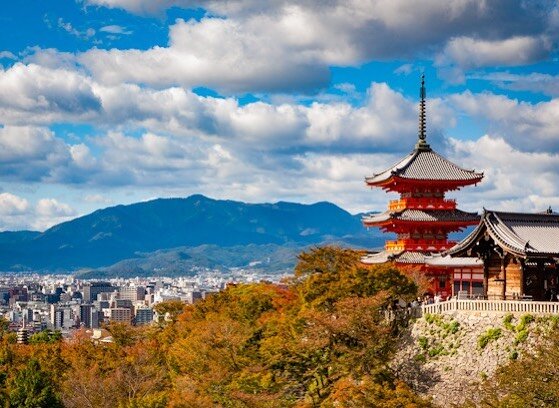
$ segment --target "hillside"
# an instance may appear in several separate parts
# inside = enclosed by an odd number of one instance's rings
[[[308,205],[284,202],[269,204],[251,204],[227,200],[214,200],[201,195],[194,195],[186,198],[161,199],[129,205],[121,205],[96,211],[90,214],[55,226],[42,233],[30,232],[13,233],[9,232],[0,234],[0,270],[67,270],[106,267],[125,260],[139,257],[144,259],[157,251],[181,247],[198,247],[206,245],[215,252],[215,247],[222,248],[252,245],[298,246],[302,247],[325,242],[342,242],[357,246],[378,246],[381,241],[371,232],[366,231],[358,218],[333,204],[325,202]],[[161,253],[153,255],[161,259]]]

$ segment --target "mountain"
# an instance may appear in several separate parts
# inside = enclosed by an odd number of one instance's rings
[[[227,247],[253,245],[291,245],[302,246],[330,241],[343,242],[361,246],[378,245],[378,240],[364,229],[359,219],[333,204],[324,202],[308,205],[284,202],[269,204],[251,204],[227,200],[214,200],[201,195],[194,195],[187,198],[160,199],[128,205],[121,205],[96,211],[88,215],[56,225],[42,233],[24,232],[0,233],[0,270],[67,270],[104,267],[151,252],[178,247],[196,247],[207,245],[218,247]]]

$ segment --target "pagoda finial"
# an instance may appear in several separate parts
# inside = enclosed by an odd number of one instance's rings
[[[425,80],[425,76],[423,73],[421,76],[420,98],[419,115],[419,128],[418,137],[419,139],[416,146],[416,149],[421,150],[430,150],[430,146],[426,141],[426,97]]]

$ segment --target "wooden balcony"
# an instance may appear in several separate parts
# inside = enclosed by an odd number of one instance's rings
[[[453,241],[429,240],[421,239],[405,239],[401,240],[396,240],[386,241],[385,249],[390,252],[400,252],[405,250],[410,251],[430,251],[437,252],[445,250],[452,247],[457,243]]]
[[[452,199],[430,198],[402,198],[404,199],[392,200],[389,203],[389,211],[398,211],[406,209],[420,209],[443,210],[451,210],[456,209],[456,200]]]

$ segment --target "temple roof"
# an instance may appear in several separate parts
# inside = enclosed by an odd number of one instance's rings
[[[495,243],[507,252],[523,257],[534,257],[559,256],[559,214],[553,213],[515,213],[484,210],[480,223],[469,236],[446,252],[451,255],[460,255],[469,251],[482,239],[487,235],[492,238]]]
[[[362,258],[362,262],[366,264],[380,264],[393,261],[397,263],[412,264],[424,264],[436,267],[445,267],[452,266],[456,267],[461,266],[467,266],[471,267],[480,266],[483,264],[479,259],[470,257],[458,257],[442,256],[438,254],[430,254],[414,251],[405,251],[397,253],[384,251],[376,253],[368,254]]]
[[[365,178],[367,184],[371,185],[382,184],[394,177],[413,180],[425,180],[464,183],[468,184],[480,181],[483,177],[483,173],[478,173],[473,170],[467,170],[460,167],[446,159],[428,147],[426,148],[416,148],[406,157],[388,169],[380,173]]]
[[[397,220],[413,222],[477,222],[480,218],[477,213],[471,213],[456,209],[452,210],[429,210],[406,209],[399,211],[387,211],[383,213],[364,216],[362,220],[365,225],[369,225],[381,223],[391,220]]]

